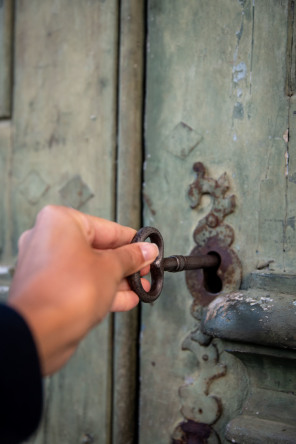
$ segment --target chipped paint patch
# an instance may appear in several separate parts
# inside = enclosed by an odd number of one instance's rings
[[[239,292],[235,292],[227,295],[227,297],[222,295],[215,299],[208,307],[205,322],[209,321],[211,319],[215,318],[219,315],[224,317],[228,311],[230,307],[238,304],[245,303],[251,306],[256,306],[260,307],[264,311],[271,311],[273,307],[273,299],[268,294],[257,299],[253,297],[246,297],[243,293]],[[256,308],[252,309],[252,311]]]
[[[242,302],[244,300],[243,295],[243,293],[237,292],[230,294],[227,299],[223,295],[216,298],[208,307],[206,318],[206,322],[211,319],[215,318],[218,314],[218,310],[223,312],[221,314],[226,312],[229,306],[237,304],[238,302]]]
[[[289,174],[289,154],[287,150],[285,153],[285,176],[288,176]]]
[[[245,63],[244,62],[240,62],[240,63],[232,67],[234,68],[232,69],[233,75],[233,79],[234,83],[238,83],[246,77],[247,71],[247,67]]]
[[[185,382],[184,380],[185,385],[190,385],[194,384],[195,380],[192,376],[189,376],[185,378]]]

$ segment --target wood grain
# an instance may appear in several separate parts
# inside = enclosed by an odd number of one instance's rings
[[[40,208],[49,203],[70,205],[78,208],[82,211],[110,219],[114,219],[115,194],[116,116],[117,60],[117,2],[112,0],[107,2],[53,1],[16,1],[13,136],[10,188],[12,244],[13,256],[17,254],[17,239],[22,231],[31,227]],[[43,444],[56,442],[73,443],[101,442],[109,444],[111,437],[111,329],[109,317],[84,340],[74,357],[61,372],[46,381],[45,407],[42,424],[37,435],[30,442]]]

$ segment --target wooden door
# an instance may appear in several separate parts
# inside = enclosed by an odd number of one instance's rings
[[[0,75],[1,237],[1,297],[5,299],[17,253],[17,239],[20,233],[31,226],[39,209],[47,203],[64,204],[136,227],[141,223],[140,201],[142,158],[142,130],[144,134],[143,183],[144,225],[156,226],[164,236],[166,255],[188,253],[197,245],[192,236],[197,225],[212,210],[213,198],[205,195],[194,211],[187,194],[188,186],[196,180],[195,162],[205,165],[208,183],[214,184],[226,172],[230,187],[222,196],[229,203],[231,194],[236,195],[235,206],[222,222],[233,228],[236,237],[230,248],[242,262],[242,282],[239,290],[223,283],[222,290],[211,294],[212,303],[201,310],[186,286],[185,274],[166,275],[163,295],[152,305],[142,305],[140,324],[137,311],[108,319],[83,342],[74,358],[59,374],[46,380],[45,410],[41,427],[31,443],[163,443],[210,442],[269,443],[295,442],[295,332],[295,220],[294,101],[295,75],[294,0],[128,0],[123,2],[107,1],[4,1],[0,2]],[[137,350],[137,335],[139,325],[139,356]]]
[[[38,211],[48,203],[67,205],[114,220],[115,197],[116,115],[118,13],[116,1],[101,2],[59,1],[16,1],[5,0],[0,2],[1,38],[0,86],[1,106],[0,138],[1,152],[1,251],[2,294],[5,294],[17,252],[17,240],[22,231],[32,226]],[[45,406],[42,424],[32,443],[67,443],[110,442],[111,424],[111,404],[112,352],[111,341],[112,323],[109,317],[82,343],[73,359],[61,372],[45,381]]]
[[[0,4],[0,169],[1,190],[0,209],[0,292],[2,300],[6,299],[17,255],[17,241],[21,232],[31,227],[39,210],[47,203],[67,205],[85,212],[139,228],[141,215],[142,125],[144,1],[134,0],[123,2],[99,0],[93,1],[47,0],[43,1],[3,0]],[[43,418],[39,429],[30,443],[88,443],[135,442],[137,434],[137,354],[138,310],[109,317],[82,342],[76,354],[62,371],[44,381],[45,395]]]
[[[295,117],[294,88],[295,82],[294,1],[262,0],[188,0],[149,0],[147,8],[147,28],[148,32],[146,84],[144,190],[144,222],[160,229],[165,241],[165,255],[188,254],[196,245],[192,235],[199,221],[213,212],[214,198],[204,195],[195,210],[187,194],[189,185],[202,177],[199,161],[205,166],[208,189],[228,184],[221,195],[229,211],[224,222],[234,228],[235,240],[231,247],[242,263],[243,276],[240,289],[222,281],[222,290],[212,294],[202,311],[197,298],[193,299],[186,285],[185,274],[167,274],[162,296],[152,305],[142,307],[141,341],[140,444],[163,443],[291,443],[296,441],[295,416],[296,411],[295,394],[295,257]],[[207,227],[210,234],[214,225],[211,219]]]

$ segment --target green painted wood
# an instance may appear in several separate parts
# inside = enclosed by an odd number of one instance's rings
[[[255,272],[250,274],[248,278],[245,282],[247,284],[243,289],[261,289],[269,291],[275,291],[281,293],[285,293],[289,294],[296,295],[296,275],[292,274],[283,273],[259,272]]]
[[[294,443],[296,434],[295,421],[296,406],[295,399],[295,353],[287,350],[269,347],[260,347],[248,344],[226,342],[225,346],[228,352],[233,353],[244,365],[248,373],[248,391],[245,402],[236,418],[231,420],[226,429],[226,436],[228,441],[255,444],[264,442],[273,443]]]
[[[2,0],[0,3],[0,119],[11,117],[11,101],[12,75],[13,41],[12,43],[13,35],[13,0]]]
[[[120,26],[118,104],[118,144],[117,167],[117,197],[116,206],[118,223],[139,229],[141,222],[142,141],[143,78],[144,48],[144,0],[129,0],[121,3],[120,8]],[[114,367],[113,412],[113,434],[112,438],[114,444],[131,444],[137,442],[138,386],[138,341],[139,313],[137,308],[130,312],[115,314],[114,327]]]
[[[113,219],[115,203],[115,180],[114,167],[116,148],[117,27],[117,1],[82,2],[78,1],[16,1],[14,84],[13,143],[11,156],[10,201],[11,248],[13,258],[17,252],[17,239],[22,231],[31,227],[40,208],[49,203],[69,205],[91,214]],[[110,443],[111,427],[111,330],[110,319],[106,319],[81,345],[77,353],[60,373],[46,380],[45,410],[40,430],[30,442],[43,444],[59,442],[70,443]]]
[[[0,301],[5,302],[7,298],[10,284],[14,269],[14,260],[11,253],[11,234],[10,201],[10,172],[11,162],[12,140],[12,126],[10,120],[5,119],[0,122]]]
[[[7,121],[0,122],[0,194],[1,192],[0,201],[0,260],[3,265],[7,260],[11,260],[9,236],[10,229],[9,210],[9,183],[10,159],[12,144],[12,133],[11,122]]]
[[[217,179],[225,170],[230,178],[231,190],[237,197],[237,209],[226,221],[234,228],[236,237],[234,247],[242,262],[244,282],[258,268],[267,268],[270,273],[295,273],[295,255],[293,219],[295,215],[293,185],[289,178],[293,171],[293,132],[291,123],[289,142],[286,136],[291,120],[293,99],[285,97],[288,14],[288,2],[272,0],[257,1],[205,0],[183,2],[149,0],[148,5],[147,84],[146,101],[146,140],[144,189],[145,211],[145,225],[157,226],[165,238],[165,255],[189,253],[194,245],[191,236],[198,221],[209,211],[209,201],[205,198],[196,212],[192,211],[186,196],[186,191],[193,178],[192,167],[194,162],[201,161],[208,167],[210,176]],[[159,300],[151,306],[143,306],[141,341],[141,355],[140,442],[144,444],[169,442],[173,434],[177,443],[176,427],[184,418],[205,418],[224,444],[226,424],[237,415],[243,402],[247,387],[245,370],[234,357],[225,353],[223,343],[216,341],[220,370],[226,367],[226,374],[207,386],[207,365],[201,358],[208,348],[200,343],[206,339],[195,334],[195,353],[183,352],[181,347],[188,348],[188,340],[183,341],[199,322],[190,316],[191,297],[186,287],[184,275],[166,276],[164,290]],[[219,418],[214,419],[199,410],[199,401],[203,402],[208,413],[212,405],[209,399],[212,395],[222,399],[223,408]],[[290,158],[289,173],[286,169],[287,150]]]
[[[295,195],[296,187],[296,134],[295,130],[296,110],[296,101],[294,95],[288,98],[289,106],[289,114],[288,119],[289,137],[286,146],[286,158],[288,162],[286,166],[286,188],[285,199],[286,209],[283,226],[284,226],[285,239],[285,243],[284,247],[285,251],[285,267],[284,271],[287,273],[296,274],[296,259],[295,255],[296,243],[295,225],[296,211]]]

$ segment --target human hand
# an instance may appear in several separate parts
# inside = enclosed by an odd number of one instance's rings
[[[26,320],[31,329],[37,345],[43,374],[50,374],[62,367],[74,352],[80,340],[111,311],[126,311],[136,306],[139,300],[136,294],[132,292],[125,278],[140,269],[142,276],[149,271],[149,266],[158,254],[158,246],[146,242],[129,244],[137,231],[103,219],[83,214],[71,208],[54,206],[47,206],[38,214],[34,228],[22,234],[19,240],[19,255],[16,269],[10,290],[8,304],[17,310]],[[142,285],[148,291],[150,287],[148,280],[142,279]]]

